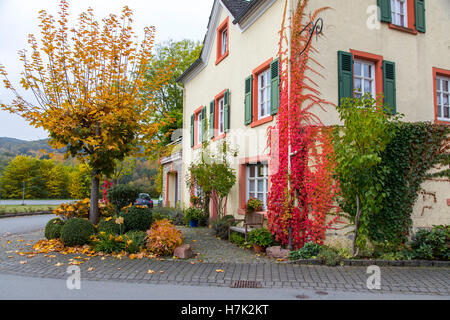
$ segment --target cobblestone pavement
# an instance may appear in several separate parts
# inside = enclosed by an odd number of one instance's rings
[[[250,251],[241,249],[231,244],[213,237],[207,228],[191,229],[183,228],[186,237],[185,243],[191,244],[195,252],[200,254],[195,258],[185,261],[171,259],[160,260],[153,259],[131,260],[125,257],[121,259],[109,257],[103,260],[99,257],[87,258],[81,266],[81,279],[92,280],[110,280],[137,283],[192,285],[205,286],[229,286],[236,280],[258,281],[263,288],[294,288],[324,291],[333,290],[355,292],[417,294],[440,295],[450,298],[450,268],[435,268],[381,267],[381,290],[370,290],[365,286],[368,276],[366,267],[348,267],[302,266],[280,262],[256,255]],[[43,230],[29,234],[4,236],[0,240],[0,273],[25,275],[33,277],[67,279],[66,269],[70,260],[79,255],[67,255],[57,254],[52,258],[42,254],[30,257],[18,255],[15,251],[31,251],[32,242],[43,238]],[[147,270],[154,270],[150,275]]]

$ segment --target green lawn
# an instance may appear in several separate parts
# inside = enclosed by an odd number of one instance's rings
[[[0,205],[0,215],[4,214],[19,213],[37,212],[40,211],[51,211],[58,207],[57,205],[23,205],[25,206],[19,205]]]

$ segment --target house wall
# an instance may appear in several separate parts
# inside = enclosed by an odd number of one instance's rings
[[[310,74],[317,83],[322,93],[321,97],[334,103],[338,103],[338,93],[337,52],[355,50],[383,56],[383,59],[396,62],[397,111],[405,115],[405,121],[435,121],[432,67],[450,70],[450,0],[435,0],[426,2],[426,13],[427,33],[412,34],[389,28],[388,23],[381,23],[379,30],[367,28],[367,21],[371,18],[367,11],[370,6],[376,5],[377,0],[343,0],[337,1],[313,0],[307,12],[325,6],[333,6],[319,15],[324,19],[323,36],[312,42],[318,52],[311,55],[324,67],[318,69],[323,77]],[[284,0],[278,0],[252,25],[242,33],[230,22],[234,20],[230,16],[229,55],[216,66],[216,41],[214,41],[207,66],[185,85],[184,105],[183,178],[185,177],[187,166],[199,155],[199,149],[191,149],[189,127],[191,114],[201,106],[206,106],[209,114],[209,103],[219,93],[225,89],[230,89],[230,130],[226,137],[232,144],[239,147],[239,156],[232,165],[239,177],[239,163],[249,158],[263,157],[266,153],[266,134],[268,126],[275,125],[275,121],[253,128],[244,125],[244,80],[254,69],[270,58],[277,58],[279,35],[284,4]],[[428,194],[418,201],[414,209],[414,227],[428,227],[434,224],[450,224],[450,208],[448,204],[450,185],[448,181],[425,182],[424,189],[436,195],[432,200]],[[239,209],[239,182],[231,191],[227,204],[228,214],[238,215]],[[335,108],[331,107],[326,112],[315,110],[326,126],[340,123]],[[189,190],[182,182],[184,205],[189,206]],[[228,15],[227,10],[222,9],[215,29]]]

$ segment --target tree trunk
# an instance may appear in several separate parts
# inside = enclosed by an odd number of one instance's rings
[[[91,185],[90,206],[89,219],[93,224],[97,224],[99,220],[98,204],[99,198],[99,179],[96,171],[91,172]]]
[[[356,211],[355,222],[355,228],[353,241],[352,245],[353,257],[355,257],[359,255],[359,249],[356,245],[356,241],[358,237],[358,231],[360,226],[360,222],[361,212],[359,195],[356,195],[357,213]]]

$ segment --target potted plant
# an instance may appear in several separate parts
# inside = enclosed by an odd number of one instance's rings
[[[263,206],[263,202],[259,199],[251,197],[250,198],[247,203],[247,205],[246,207],[248,212],[250,212],[261,211]]]
[[[202,219],[203,215],[203,213],[201,209],[193,207],[191,207],[185,210],[185,218],[187,223],[189,223],[189,226],[194,228],[198,226],[198,222]]]
[[[256,253],[261,253],[265,252],[266,247],[270,246],[272,243],[272,235],[266,228],[262,228],[260,229],[255,229],[251,231],[248,235],[249,243],[252,244],[254,249]]]

